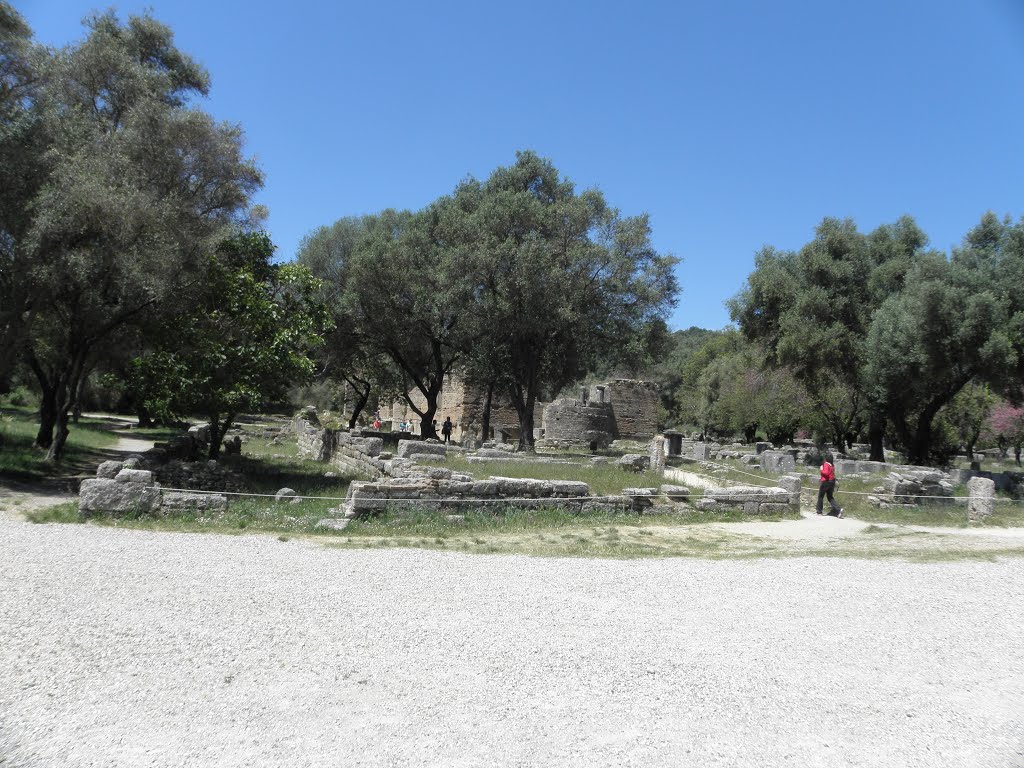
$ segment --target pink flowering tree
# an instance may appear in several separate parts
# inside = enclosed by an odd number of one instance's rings
[[[1004,401],[994,407],[987,420],[986,429],[987,436],[997,443],[1004,452],[1007,445],[1013,445],[1018,464],[1022,442],[1024,444],[1024,407],[1016,407]]]

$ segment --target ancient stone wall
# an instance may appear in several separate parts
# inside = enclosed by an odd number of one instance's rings
[[[380,477],[384,470],[384,463],[381,457],[383,446],[383,440],[379,438],[354,436],[347,432],[339,431],[333,433],[333,448],[329,458],[330,465],[340,470],[345,475],[358,474],[373,478]]]
[[[332,447],[332,431],[311,423],[300,417],[296,417],[294,424],[297,440],[298,452],[301,457],[316,461],[327,461],[331,455]]]
[[[497,511],[503,507],[557,507],[576,512],[603,510],[610,504],[623,508],[628,506],[627,499],[592,499],[587,483],[575,481],[552,481],[518,478],[492,477],[486,480],[478,480],[443,467],[431,467],[413,475],[383,479],[373,482],[352,482],[344,508],[344,517],[352,519],[390,509],[398,513],[422,508],[456,512],[489,507]]]
[[[543,411],[544,440],[546,445],[566,447],[577,446],[588,446],[593,443],[599,448],[607,448],[615,438],[615,420],[611,404],[591,400],[587,404],[575,399],[561,399],[548,404]]]
[[[697,504],[698,509],[708,511],[726,508],[741,510],[747,515],[776,514],[791,511],[792,492],[786,488],[757,486],[735,486],[727,488],[709,488],[705,490],[704,497]]]
[[[467,383],[460,377],[448,376],[445,380],[435,417],[438,431],[446,418],[450,418],[455,427],[451,439],[458,443],[469,437],[479,440],[500,438],[503,433],[508,440],[519,439],[519,420],[518,415],[508,395],[503,390],[496,390],[492,396],[490,419],[491,434],[487,436],[481,434],[484,408],[486,401],[486,388]],[[397,430],[403,421],[413,421],[413,434],[420,434],[420,416],[403,400],[397,401],[387,408],[381,408],[381,419],[391,423],[392,430]],[[426,399],[419,390],[411,390],[409,395],[416,407],[422,410],[426,408]],[[542,422],[543,404],[537,402],[534,413],[534,424],[539,428]]]
[[[609,399],[614,413],[615,437],[648,440],[657,433],[657,419],[659,399],[656,384],[639,380],[615,379],[604,385],[607,398]]]
[[[295,418],[295,428],[299,455],[310,460],[325,462],[347,474],[359,474],[373,478],[378,477],[383,471],[383,462],[380,457],[383,451],[384,441],[377,437],[364,437],[341,430],[329,430],[312,424],[301,418]]]

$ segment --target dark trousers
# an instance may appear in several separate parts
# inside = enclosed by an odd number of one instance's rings
[[[835,485],[835,480],[828,480],[820,483],[816,507],[816,512],[820,514],[823,509],[823,499],[827,496],[832,512],[837,513],[840,509],[833,496]]]

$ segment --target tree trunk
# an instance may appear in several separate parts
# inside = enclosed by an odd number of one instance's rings
[[[870,447],[870,453],[869,460],[873,461],[884,462],[884,445],[883,445],[885,426],[885,421],[884,416],[876,412],[872,412],[869,419],[868,431]]]
[[[525,399],[523,389],[517,382],[510,387],[512,397],[512,401],[518,415],[520,427],[519,451],[534,452],[535,448],[533,430],[533,413],[536,400],[536,385],[532,380],[526,383]]]
[[[485,398],[482,416],[482,431],[481,440],[486,441],[490,439],[490,424],[492,401],[495,383],[492,379],[488,384],[487,390]]]
[[[424,440],[429,439],[438,439],[434,417],[437,411],[436,396],[432,401],[428,400],[427,406],[421,415],[421,436]]]
[[[34,443],[35,448],[48,449],[52,443],[57,414],[57,387],[55,375],[48,375],[31,351],[27,351],[26,356],[26,361],[36,377],[41,391],[39,417],[39,427]]]
[[[84,345],[74,353],[66,376],[62,373],[57,390],[57,412],[56,429],[54,439],[48,450],[46,461],[58,463],[63,459],[66,442],[70,432],[68,427],[69,415],[76,399],[80,384],[84,375],[85,363],[89,350],[87,345]]]
[[[927,465],[932,439],[932,421],[940,407],[930,405],[921,412],[918,418],[916,428],[908,448],[907,462],[912,465]]]
[[[231,426],[235,415],[229,413],[221,423],[219,420],[219,414],[214,415],[210,421],[210,437],[207,458],[213,460],[219,459],[224,437]]]
[[[153,421],[144,403],[140,402],[135,406],[138,422],[138,426],[141,428],[149,428],[153,426]]]
[[[57,419],[56,388],[45,387],[41,395],[39,417],[39,428],[33,445],[42,449],[49,449],[53,441],[53,434]]]
[[[348,424],[349,431],[355,428],[358,418],[368,401],[371,392],[371,388],[368,382],[346,378],[345,380],[353,389],[356,393],[356,401],[351,414]]]
[[[70,433],[68,425],[69,413],[72,403],[73,395],[69,392],[70,388],[64,380],[58,386],[55,399],[56,405],[56,414],[54,438],[47,451],[46,461],[58,463],[62,460],[67,439]]]

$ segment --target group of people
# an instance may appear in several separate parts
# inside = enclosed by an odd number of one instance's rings
[[[449,442],[455,426],[448,416],[441,426],[441,434],[444,442]],[[414,433],[414,422],[411,420],[402,420],[399,424],[397,431],[403,433]],[[374,414],[372,424],[373,431],[380,431],[382,427],[382,421],[379,411]],[[435,420],[434,425],[436,431],[437,424]]]

